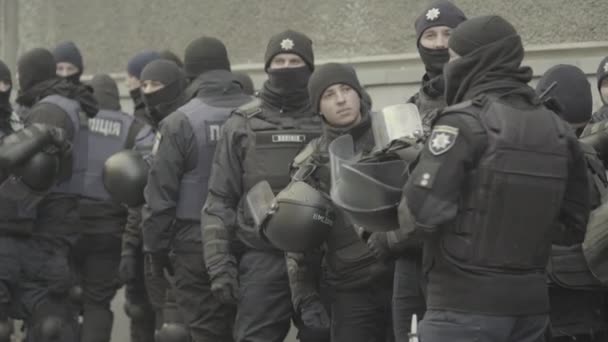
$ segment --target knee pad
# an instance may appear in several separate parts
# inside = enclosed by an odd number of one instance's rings
[[[74,303],[78,304],[82,304],[83,300],[83,290],[81,286],[79,285],[75,285],[70,288],[70,289],[68,293],[68,298]]]
[[[77,340],[78,327],[78,323],[76,318],[76,314],[72,306],[62,302],[52,300],[48,300],[39,304],[35,309],[30,318],[26,321],[27,325],[28,337],[26,341],[45,342],[72,342]]]
[[[2,319],[4,320],[0,320],[0,342],[11,342],[11,338],[13,330],[13,324],[12,320],[8,319]]]
[[[185,326],[181,324],[175,323],[165,323],[155,334],[155,342],[190,342],[189,332]]]
[[[146,318],[151,310],[150,306],[145,303],[137,303],[126,301],[124,305],[124,310],[127,316],[133,320],[140,320]]]
[[[63,326],[64,322],[61,318],[54,316],[49,316],[42,321],[40,325],[40,335],[43,341],[58,341],[61,336],[61,331],[63,330]]]

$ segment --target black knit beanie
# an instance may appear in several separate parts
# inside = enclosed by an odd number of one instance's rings
[[[491,16],[481,16],[469,19],[460,24],[451,34],[448,44],[449,48],[461,56],[466,55],[482,47],[506,38],[519,35],[510,23],[500,16],[493,15]]]
[[[140,79],[142,71],[146,65],[153,61],[162,58],[158,52],[150,50],[145,50],[133,56],[128,62],[127,67],[127,73],[135,78]]]
[[[212,70],[225,70],[230,71],[230,64],[226,48],[223,42],[216,38],[210,37],[201,37],[191,42],[187,47],[184,54],[184,68],[187,77],[192,79],[197,77],[203,73]]]
[[[415,21],[415,26],[417,38],[417,45],[424,31],[429,28],[439,26],[446,26],[452,28],[456,28],[461,23],[467,19],[464,13],[454,4],[448,1],[435,1],[427,7],[425,9]]]
[[[308,83],[308,90],[312,109],[315,113],[319,113],[321,97],[326,89],[335,84],[345,84],[350,86],[358,93],[360,98],[363,98],[363,90],[355,71],[351,66],[337,63],[328,63],[317,68],[312,74]]]
[[[293,30],[287,30],[278,34],[277,34],[270,38],[265,54],[265,70],[268,69],[273,58],[277,55],[283,53],[292,53],[301,57],[311,70],[314,70],[314,55],[312,45],[312,40],[304,34]]]
[[[64,62],[71,63],[79,69],[79,73],[82,74],[83,70],[83,61],[82,56],[78,48],[74,42],[70,41],[66,41],[58,44],[53,51],[53,55],[57,63]]]

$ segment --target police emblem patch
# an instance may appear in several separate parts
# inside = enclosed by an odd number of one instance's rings
[[[432,8],[427,11],[426,16],[427,21],[434,21],[440,18],[440,10],[437,8]]]
[[[283,50],[291,50],[293,49],[295,45],[292,39],[286,38],[281,41],[280,45]]]
[[[434,127],[429,140],[429,148],[430,152],[434,155],[440,155],[446,152],[454,146],[459,131],[458,128],[443,125],[439,125]]]

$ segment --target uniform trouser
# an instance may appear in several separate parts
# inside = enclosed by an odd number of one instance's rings
[[[10,316],[24,320],[26,324],[28,342],[43,342],[52,341],[73,342],[78,342],[78,327],[75,307],[68,297],[68,292],[74,283],[70,271],[68,257],[69,247],[65,242],[58,239],[38,237],[26,238],[17,238],[2,236],[0,240],[0,301],[10,306]]]
[[[134,317],[130,317],[130,334],[131,342],[147,342],[154,341],[155,323],[155,313],[149,300],[145,282],[143,254],[138,252],[137,257],[137,271],[136,278],[125,285],[125,296],[128,304],[137,307],[138,314]]]
[[[235,310],[234,306],[222,304],[212,295],[210,278],[206,270],[201,243],[191,248],[174,248],[172,260],[174,271],[174,290],[175,298],[189,330],[192,342],[205,342],[209,341],[224,342],[232,342],[232,330]]]
[[[82,313],[81,342],[106,342],[110,341],[113,322],[113,313],[110,308],[111,302],[120,286],[120,282],[118,278],[118,270],[121,254],[121,241],[120,234],[83,234],[77,241],[73,253],[73,262],[78,279],[83,291],[82,300]]]
[[[422,288],[423,284],[423,280],[421,270],[421,257],[407,255],[403,255],[396,260],[395,265],[395,271],[393,289],[393,305],[392,310],[393,324],[395,336],[397,342],[407,342],[411,324],[411,319],[413,314],[417,315],[418,320],[422,320],[426,307],[425,300]]]
[[[392,284],[380,281],[363,288],[348,290],[341,290],[332,292],[331,305],[331,342],[389,342],[394,341],[394,336],[391,318]]]
[[[545,334],[549,321],[548,315],[517,316],[491,316],[450,311],[434,310],[429,309],[419,326],[420,342],[468,342],[472,341],[485,342],[545,342]]]
[[[239,263],[239,278],[240,284],[236,318],[234,332],[235,342],[283,342],[290,328],[293,310],[285,257],[281,252],[255,250],[251,249],[243,254]]]

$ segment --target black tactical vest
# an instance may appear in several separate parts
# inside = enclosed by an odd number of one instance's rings
[[[551,245],[550,240],[551,232],[557,219],[565,191],[568,170],[569,156],[565,125],[551,112],[544,108],[516,109],[499,99],[487,101],[474,101],[473,105],[452,111],[471,114],[478,119],[487,134],[487,147],[474,168],[468,175],[461,195],[457,217],[442,236],[442,245],[444,253],[448,259],[467,268],[487,269],[499,272],[519,272],[542,271],[547,264]],[[451,113],[449,107],[443,115]]]
[[[21,196],[15,193],[16,186],[6,186],[9,184],[2,184],[0,187],[0,235],[9,234],[23,235],[30,234],[33,229],[33,223],[36,216],[36,203],[32,203],[26,196]],[[13,132],[0,130],[0,139],[12,133]],[[3,183],[10,182],[17,184],[19,181],[9,176]],[[22,197],[24,200],[16,200],[15,197]]]
[[[264,180],[268,181],[276,194],[280,191],[290,182],[290,164],[301,149],[313,139],[321,135],[321,119],[314,115],[300,117],[284,116],[278,116],[266,120],[261,114],[262,108],[248,104],[248,109],[241,108],[234,113],[247,118],[247,127],[249,134],[249,144],[246,151],[246,156],[243,162],[244,173],[243,180],[245,193],[258,182]]]
[[[45,103],[51,103],[56,105],[63,109],[68,115],[74,128],[74,134],[72,152],[72,170],[71,177],[55,186],[50,192],[83,195],[85,172],[87,168],[88,152],[88,130],[86,114],[82,111],[78,102],[72,99],[57,95],[50,95],[39,101]]]
[[[201,210],[206,199],[208,188],[208,183],[215,150],[215,146],[221,135],[221,127],[234,109],[229,107],[214,107],[208,105],[198,98],[194,98],[184,106],[177,110],[186,116],[191,126],[197,142],[197,148],[198,154],[196,167],[184,174],[180,182],[179,198],[177,203],[176,212],[176,217],[183,220],[200,221]]]
[[[124,149],[126,145],[129,129],[135,118],[121,111],[104,110],[100,110],[96,117],[88,120],[89,136],[88,147],[87,166],[84,178],[84,187],[83,196],[94,199],[101,200],[110,200],[110,196],[103,185],[102,176],[102,172],[105,161],[113,154]]]

